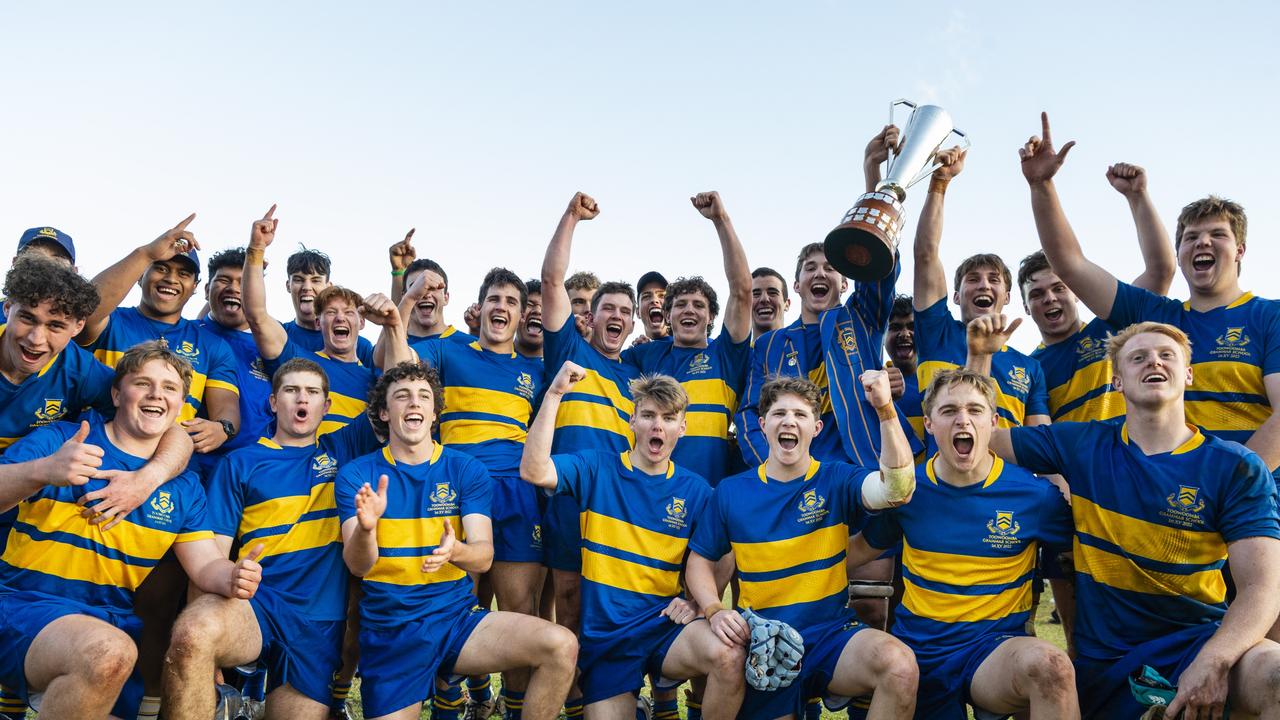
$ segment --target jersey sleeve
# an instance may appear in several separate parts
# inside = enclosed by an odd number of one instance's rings
[[[917,376],[922,393],[937,372],[941,370],[955,365],[947,350],[956,346],[955,336],[958,324],[948,308],[945,296],[927,308],[914,312],[915,334],[918,355]],[[968,347],[962,336],[959,347]]]
[[[723,329],[715,342],[719,365],[722,369],[722,380],[737,395],[740,402],[749,373],[753,355],[749,337],[740,342],[734,342],[728,331]]]
[[[337,430],[319,437],[318,443],[323,450],[328,453],[339,463],[339,467],[356,458],[377,451],[381,445],[367,417],[363,413],[351,420],[348,424]]]
[[[1016,459],[1016,464],[1037,474],[1061,474],[1071,480],[1066,470],[1066,454],[1062,440],[1063,429],[1070,425],[1075,425],[1080,423],[1056,423],[1058,424],[1011,428],[1009,432]]]
[[[240,476],[244,469],[243,465],[233,457],[229,456],[221,459],[215,467],[209,478],[207,488],[207,503],[208,525],[214,534],[236,538],[245,505],[244,491],[245,487]]]
[[[79,428],[79,424],[58,421],[36,429],[13,444],[0,455],[0,464],[15,464],[43,458],[54,454],[67,439],[73,436]]]
[[[1270,300],[1267,304],[1267,316],[1263,324],[1264,332],[1262,358],[1262,372],[1264,376],[1280,372],[1280,302]]]
[[[1038,539],[1045,548],[1054,552],[1062,552],[1071,549],[1074,532],[1074,525],[1070,507],[1059,488],[1048,481],[1044,481],[1044,485],[1039,524],[1040,532]]]
[[[334,481],[334,491],[335,503],[339,516],[340,524],[344,524],[349,519],[353,518],[356,514],[354,501],[356,494],[367,480],[364,476],[365,463],[349,463],[347,464],[340,464],[338,473]]]
[[[367,338],[359,335],[357,345],[357,359],[363,365],[371,368],[375,368],[374,357],[374,344]]]
[[[442,381],[444,376],[443,357],[445,343],[432,339],[415,344],[412,349],[417,353],[420,360],[438,371],[441,375]]]
[[[697,523],[689,543],[690,550],[711,561],[717,561],[731,550],[728,534],[727,515],[722,505],[727,499],[722,491],[726,486],[722,484],[713,493]]]
[[[555,467],[557,475],[557,485],[554,492],[572,497],[579,501],[580,507],[585,507],[591,484],[595,477],[595,471],[604,459],[595,453],[567,453],[552,456],[551,460]]]
[[[183,499],[184,511],[179,533],[175,539],[177,543],[212,539],[212,533],[209,519],[205,492],[194,472],[188,470],[173,480],[183,488]]]
[[[892,510],[876,514],[870,517],[862,530],[863,539],[873,548],[881,550],[893,547],[902,539],[902,531],[897,511]]]
[[[568,318],[560,328],[553,330],[544,325],[544,358],[545,376],[549,382],[558,372],[563,363],[571,358],[576,341],[580,340],[573,314]]]
[[[91,408],[108,417],[114,415],[115,409],[111,394],[111,390],[114,379],[114,371],[88,353],[78,348],[68,347],[64,352],[73,351],[82,356],[84,361],[77,382],[77,397],[72,401],[76,406],[75,411]]]
[[[304,347],[290,338],[286,342],[283,347],[279,356],[272,359],[263,358],[265,370],[268,377],[272,377],[278,368],[291,359],[297,357],[305,357],[310,354]]]
[[[468,456],[466,456],[465,468],[460,486],[462,490],[460,516],[479,514],[488,517],[492,517],[492,488],[494,483],[488,472],[480,462]]]
[[[741,398],[738,411],[733,416],[738,435],[738,445],[744,461],[749,468],[764,463],[768,456],[767,441],[759,424],[758,404],[761,390],[768,376],[767,358],[769,349],[775,342],[782,342],[782,331],[774,330],[760,337],[751,351],[745,387],[745,393]]]
[[[1240,456],[1226,485],[1221,507],[1217,509],[1217,529],[1227,543],[1251,537],[1263,537],[1280,538],[1280,518],[1277,514],[1277,489],[1275,480],[1259,456],[1250,451]]]
[[[868,329],[883,333],[887,325],[896,292],[896,284],[901,272],[901,264],[895,251],[893,266],[890,274],[880,280],[868,282],[854,281],[854,290],[846,302],[849,311],[859,317]]]
[[[1114,329],[1119,330],[1131,324],[1144,321],[1154,321],[1181,326],[1181,304],[1173,299],[1157,295],[1149,291],[1124,282],[1117,281],[1117,288],[1110,315],[1105,319]]]
[[[1051,416],[1050,406],[1049,408],[1047,381],[1042,367],[1038,361],[1031,360],[1031,381],[1024,407],[1024,418],[1035,415]]]
[[[206,387],[229,391],[239,395],[236,358],[228,344],[220,338],[208,333],[204,339],[211,341],[207,343],[211,351],[210,363],[208,370]]]

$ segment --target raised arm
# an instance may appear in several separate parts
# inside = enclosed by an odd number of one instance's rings
[[[377,525],[387,507],[387,489],[389,481],[387,475],[381,475],[378,480],[378,487],[376,493],[367,482],[357,491],[354,499],[356,515],[346,520],[341,527],[343,543],[343,559],[351,573],[357,577],[365,577],[378,560]]]
[[[274,203],[263,218],[253,223],[242,276],[242,293],[243,311],[261,357],[265,360],[273,360],[281,355],[287,342],[287,334],[282,324],[268,314],[266,303],[265,264],[265,252],[273,240],[279,221],[273,217],[276,207]]]
[[[559,331],[572,315],[570,301],[564,283],[570,259],[573,233],[579,221],[592,219],[599,214],[599,206],[591,197],[580,192],[575,194],[564,213],[548,246],[541,271],[543,314],[544,327],[552,331]]]
[[[915,477],[914,458],[910,444],[901,426],[893,402],[888,374],[882,370],[870,370],[863,373],[860,378],[867,401],[876,411],[880,424],[881,437],[880,470],[878,479],[874,483],[869,476],[862,487],[862,502],[867,509],[876,510],[902,505],[909,500],[915,490]]]
[[[90,314],[76,340],[81,345],[88,345],[95,341],[106,327],[110,315],[126,297],[129,291],[153,262],[168,260],[193,248],[199,249],[199,245],[187,227],[196,217],[194,213],[149,243],[135,249],[122,259],[101,272],[92,281],[99,291],[100,299],[97,308]]]
[[[947,281],[946,272],[939,253],[942,233],[945,194],[951,180],[963,170],[967,152],[957,147],[937,153],[937,160],[941,165],[932,175],[927,194],[918,222],[914,245],[915,268],[914,272],[913,305],[916,310],[924,310],[947,296]]]
[[[1117,279],[1103,268],[1086,258],[1062,208],[1053,180],[1075,142],[1067,142],[1059,152],[1054,149],[1047,113],[1042,113],[1042,137],[1032,136],[1020,151],[1022,172],[1030,187],[1033,214],[1041,245],[1054,271],[1097,317],[1109,318],[1117,290]]]
[[[391,269],[391,278],[390,297],[393,302],[399,303],[405,291],[405,273],[409,265],[416,260],[416,251],[411,241],[416,228],[410,228],[403,240],[392,245],[389,249],[389,257]]]
[[[380,369],[385,370],[403,362],[410,362],[416,359],[416,354],[408,345],[407,332],[396,304],[388,297],[379,293],[374,293],[365,298],[359,311],[366,321],[381,327],[374,353],[375,361]]]
[[[874,191],[882,178],[881,165],[887,161],[891,149],[897,149],[900,131],[895,125],[886,125],[879,133],[870,140],[864,152],[863,170],[867,193]]]
[[[1147,177],[1142,167],[1126,163],[1119,163],[1108,167],[1107,178],[1113,188],[1122,194],[1128,202],[1135,226],[1144,263],[1144,271],[1132,281],[1133,285],[1147,290],[1157,295],[1166,296],[1176,270],[1176,260],[1172,243],[1147,191]]]
[[[745,251],[737,236],[731,221],[717,192],[703,192],[691,198],[692,205],[705,217],[713,222],[720,242],[724,268],[729,287],[729,295],[726,303],[723,326],[735,343],[740,343],[749,338],[751,330],[751,319],[750,315],[752,278]]]
[[[554,463],[550,460],[557,413],[564,395],[569,392],[576,383],[585,377],[585,371],[575,363],[565,361],[544,395],[536,417],[527,435],[520,465],[520,477],[535,486],[553,491],[558,485],[558,476]]]

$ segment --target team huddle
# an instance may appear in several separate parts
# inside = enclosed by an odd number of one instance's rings
[[[690,198],[716,231],[729,293],[722,299],[704,278],[647,272],[634,284],[569,271],[576,227],[602,212],[593,198],[578,192],[560,219],[535,280],[499,266],[485,275],[461,331],[444,321],[451,288],[443,265],[418,256],[412,233],[390,247],[389,289],[365,294],[333,284],[328,256],[304,247],[268,271],[279,224],[274,206],[251,225],[249,243],[200,259],[191,216],[91,278],[79,274],[72,238],[51,226],[27,230],[4,280],[0,365],[0,717],[83,718],[346,718],[355,676],[364,718],[575,718],[708,718],[818,718],[824,708],[856,718],[1280,718],[1280,418],[1280,304],[1240,289],[1247,223],[1241,206],[1213,195],[1184,207],[1171,242],[1147,192],[1143,168],[1117,163],[1106,178],[1131,206],[1144,272],[1127,283],[1086,257],[1053,185],[1072,143],[1055,149],[1047,118],[1019,152],[1041,246],[1011,271],[998,254],[972,255],[949,276],[939,257],[946,190],[965,167],[965,150],[941,150],[916,220],[912,293],[904,295],[898,262],[885,279],[849,283],[814,242],[800,249],[792,275],[752,265],[717,192]],[[1034,613],[1047,580],[1068,642],[1066,650],[1034,635]],[[1020,323],[1002,314],[1016,292],[1043,339],[1029,356],[1006,345]],[[900,131],[888,125],[867,144],[863,173],[871,191]],[[267,313],[268,288],[284,277],[296,316],[284,323]],[[1178,270],[1191,290],[1185,302],[1165,297]],[[207,303],[197,321],[182,317],[199,290]],[[367,323],[380,327],[376,344],[360,336]],[[140,304],[120,307],[136,283]],[[794,294],[801,316],[785,324]]]

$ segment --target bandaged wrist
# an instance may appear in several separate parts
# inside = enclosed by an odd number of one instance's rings
[[[900,468],[891,468],[881,467],[880,472],[869,476],[864,481],[862,493],[864,506],[871,510],[880,510],[900,505],[910,497],[915,487],[915,475],[914,466],[908,465]]]
[[[246,251],[246,257],[249,263],[250,264],[259,265],[263,264],[265,253],[264,249],[260,248],[249,247]]]
[[[887,421],[896,419],[897,415],[895,406],[891,403],[875,408],[877,415],[880,421]]]
[[[715,614],[726,609],[721,603],[712,603],[712,604],[703,609],[703,617],[709,621]]]
[[[951,180],[934,176],[931,179],[928,191],[930,193],[946,194],[945,193],[950,181]]]

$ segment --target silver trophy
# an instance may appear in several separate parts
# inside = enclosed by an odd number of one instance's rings
[[[897,106],[910,107],[911,113],[902,132],[898,148],[890,150],[885,177],[878,183],[875,191],[862,195],[844,217],[840,225],[828,234],[824,243],[826,258],[842,274],[855,280],[872,281],[884,278],[892,272],[895,253],[904,221],[902,204],[906,197],[906,190],[934,172],[940,166],[935,157],[943,143],[953,134],[960,137],[962,149],[970,147],[967,135],[954,127],[949,113],[943,108],[932,105],[919,105],[903,98],[890,105],[890,124],[894,124]]]

